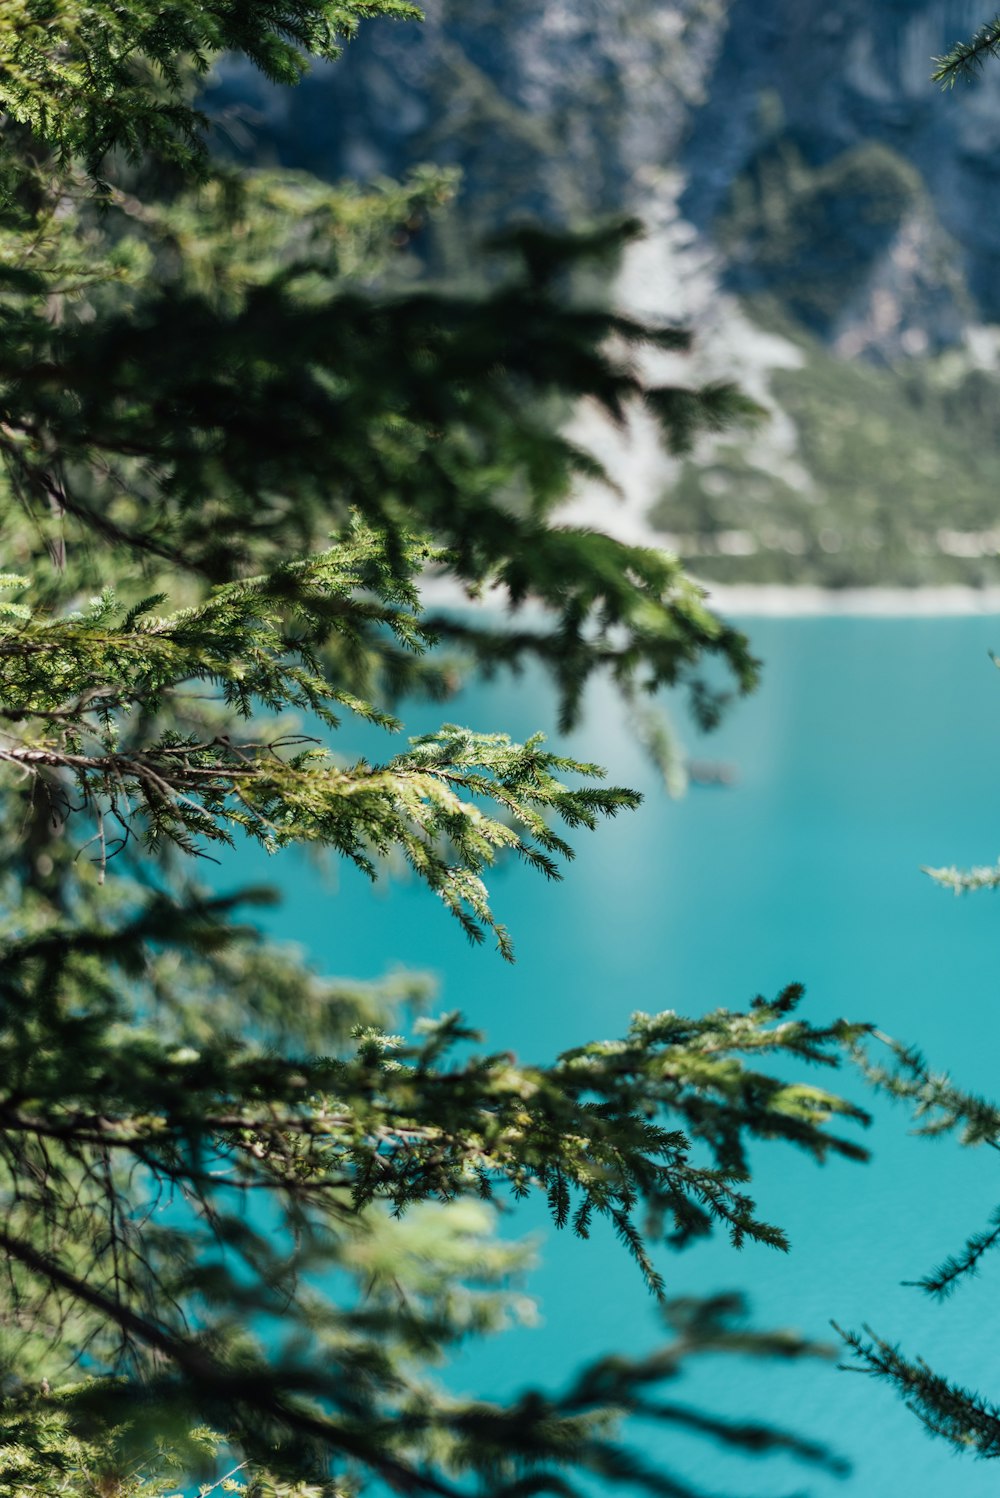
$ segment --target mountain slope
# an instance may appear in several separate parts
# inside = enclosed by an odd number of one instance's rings
[[[620,504],[604,490],[582,494],[574,513],[679,547],[703,576],[731,581],[809,581],[831,585],[999,582],[996,480],[1000,473],[1000,386],[992,325],[1000,321],[1000,69],[944,98],[930,80],[930,58],[983,20],[977,0],[846,0],[820,13],[796,0],[604,0],[559,0],[541,7],[518,0],[435,0],[422,27],[376,24],[363,28],[342,61],[278,96],[244,69],[223,69],[208,97],[212,112],[250,124],[249,152],[331,177],[397,175],[425,159],[461,168],[464,186],[455,211],[428,252],[439,270],[462,271],[476,238],[511,220],[590,221],[613,212],[637,211],[649,225],[649,242],[631,255],[617,290],[626,302],[695,327],[699,346],[682,373],[696,377],[736,376],[772,413],[762,432],[706,444],[682,467],[655,453],[638,415],[628,444],[585,423],[577,432],[607,455],[626,497]]]

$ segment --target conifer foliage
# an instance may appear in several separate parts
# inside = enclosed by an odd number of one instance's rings
[[[560,524],[555,511],[576,477],[599,469],[559,428],[572,403],[586,399],[618,423],[643,402],[675,446],[750,411],[730,387],[646,389],[637,355],[643,345],[684,348],[686,334],[641,324],[581,298],[576,263],[615,252],[630,225],[577,236],[523,229],[508,236],[481,288],[438,287],[423,277],[406,247],[454,184],[432,170],[364,192],[279,173],[237,176],[212,161],[194,99],[197,78],[224,49],[239,51],[281,84],[336,50],[366,15],[413,13],[392,1],[12,1],[0,21],[0,647],[0,1054],[0,1488],[15,1497],[152,1498],[206,1473],[206,1491],[339,1496],[378,1479],[407,1494],[571,1492],[582,1474],[682,1496],[688,1489],[619,1443],[612,1417],[634,1409],[740,1449],[829,1462],[827,1452],[776,1429],[727,1422],[660,1397],[689,1357],[706,1351],[800,1358],[817,1350],[797,1337],[746,1331],[736,1301],[668,1302],[656,1241],[680,1245],[709,1232],[787,1246],[748,1190],[747,1144],[756,1138],[863,1157],[841,1128],[860,1113],[797,1075],[800,1064],[832,1065],[860,1030],[798,1019],[796,988],[742,1013],[634,1015],[620,1040],[586,1043],[543,1066],[484,1051],[455,1014],[394,1034],[394,1014],[418,984],[323,980],[239,917],[262,893],[207,894],[192,872],[218,843],[319,844],[377,878],[394,859],[406,862],[469,937],[513,950],[483,882],[501,855],[558,878],[574,833],[637,804],[637,795],[542,744],[447,724],[373,763],[346,751],[351,721],[399,729],[394,705],[410,692],[447,696],[458,650],[471,668],[539,664],[573,724],[591,676],[607,673],[627,700],[666,685],[687,687],[695,713],[711,722],[723,700],[701,671],[707,659],[747,691],[757,670],[743,637],[714,617],[673,558]],[[462,1337],[494,1330],[525,1309],[513,1286],[529,1251],[493,1236],[490,1202],[535,1193],[578,1236],[606,1218],[675,1329],[660,1354],[586,1368],[558,1397],[535,1392],[507,1405],[459,1401],[434,1384],[427,1367]],[[435,574],[460,595],[493,597],[509,617],[426,608],[421,590]]]
[[[987,61],[1000,55],[1000,15],[996,15],[992,21],[980,27],[972,37],[956,43],[949,52],[934,60],[933,79],[946,88],[953,88],[958,81],[971,81]]]

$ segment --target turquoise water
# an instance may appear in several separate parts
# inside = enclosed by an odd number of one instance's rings
[[[696,752],[738,762],[741,780],[732,789],[695,788],[682,802],[668,802],[631,741],[611,695],[596,695],[575,745],[606,764],[613,780],[647,790],[646,807],[578,841],[579,855],[561,886],[546,886],[521,867],[504,868],[493,881],[494,903],[516,938],[518,962],[512,970],[489,950],[471,948],[429,895],[404,883],[377,893],[348,870],[331,890],[304,864],[266,864],[243,857],[225,872],[253,879],[282,873],[286,901],[271,929],[304,944],[326,970],[371,978],[400,963],[437,973],[443,1007],[459,1007],[488,1032],[490,1044],[538,1061],[579,1040],[621,1033],[632,1009],[738,1007],[795,979],[806,983],[808,1016],[867,1018],[913,1043],[969,1087],[1000,1093],[1000,911],[990,893],[957,900],[920,874],[920,864],[990,863],[1000,855],[1000,679],[986,652],[1000,645],[1000,619],[752,621],[747,627],[766,666],[765,685]],[[723,1241],[661,1258],[672,1294],[739,1288],[750,1296],[756,1322],[826,1335],[830,1318],[855,1328],[865,1321],[948,1374],[1000,1399],[999,1254],[946,1305],[935,1305],[900,1282],[919,1277],[983,1224],[1000,1197],[994,1155],[909,1137],[906,1113],[880,1104],[872,1134],[873,1164],[816,1166],[777,1146],[757,1151],[757,1198],[764,1213],[791,1232],[790,1256],[752,1246],[737,1255]],[[716,1492],[926,1498],[996,1492],[1000,1468],[956,1456],[926,1435],[887,1388],[823,1365],[780,1368],[714,1359],[673,1390],[677,1398],[731,1414],[762,1417],[831,1442],[854,1463],[846,1481],[777,1460],[727,1459],[716,1447],[644,1427],[636,1433],[645,1454]],[[560,1384],[584,1356],[654,1345],[659,1328],[637,1275],[609,1235],[582,1244],[546,1228],[543,1215],[529,1209],[512,1224],[542,1233],[542,1266],[531,1286],[541,1302],[542,1326],[512,1332],[463,1356],[450,1375],[458,1388],[486,1396],[531,1384]],[[446,710],[454,721],[523,734],[550,726],[544,689],[525,680],[472,690]],[[439,708],[410,713],[413,732],[434,725]]]

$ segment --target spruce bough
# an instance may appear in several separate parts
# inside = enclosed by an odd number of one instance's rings
[[[614,254],[634,225],[575,235],[521,228],[493,247],[494,267],[477,288],[435,286],[405,248],[455,187],[433,169],[364,192],[283,173],[237,175],[211,160],[196,80],[224,49],[242,52],[278,83],[293,83],[312,57],[330,58],[367,15],[414,13],[392,2],[219,5],[13,0],[0,29],[0,584],[0,883],[0,1075],[0,1485],[12,1494],[154,1498],[202,1473],[208,1490],[330,1498],[378,1481],[412,1494],[571,1492],[585,1475],[682,1496],[688,1488],[620,1442],[614,1420],[634,1410],[736,1448],[837,1465],[827,1451],[776,1428],[732,1423],[663,1398],[661,1391],[700,1352],[803,1358],[820,1350],[798,1336],[747,1331],[736,1300],[668,1301],[655,1243],[681,1245],[712,1231],[787,1247],[750,1192],[747,1146],[755,1138],[863,1158],[848,1131],[862,1113],[797,1075],[801,1064],[833,1065],[862,1030],[798,1019],[795,987],[742,1013],[635,1015],[618,1040],[586,1043],[541,1066],[485,1051],[456,1014],[392,1032],[416,979],[366,985],[319,977],[240,918],[264,894],[211,895],[193,877],[214,845],[252,836],[270,850],[315,843],[375,876],[403,857],[469,937],[513,954],[484,882],[501,854],[559,878],[575,832],[638,803],[635,794],[542,744],[448,724],[372,764],[336,747],[346,719],[394,730],[406,694],[449,695],[457,669],[540,666],[572,727],[591,677],[609,675],[629,708],[662,686],[682,686],[702,723],[757,679],[745,639],[714,616],[673,557],[558,523],[557,508],[578,476],[599,477],[597,461],[562,435],[561,416],[584,399],[621,424],[643,403],[675,449],[753,410],[730,386],[648,388],[638,355],[644,346],[683,350],[688,337],[581,300],[576,265]],[[455,1399],[427,1371],[452,1346],[525,1312],[514,1286],[530,1251],[494,1236],[490,1202],[542,1192],[554,1222],[586,1237],[593,1221],[608,1219],[674,1330],[659,1354],[584,1368],[561,1395],[533,1392],[505,1405]],[[427,609],[421,588],[436,572],[461,596],[495,596],[509,616]]]

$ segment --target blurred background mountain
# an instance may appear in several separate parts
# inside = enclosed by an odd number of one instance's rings
[[[461,192],[423,252],[439,273],[469,275],[472,247],[497,228],[527,218],[582,225],[623,212],[638,214],[648,230],[622,266],[616,294],[626,305],[692,326],[698,343],[679,370],[683,378],[736,378],[770,413],[758,431],[706,441],[686,461],[664,459],[639,416],[626,442],[580,413],[573,422],[610,463],[623,492],[583,494],[575,516],[677,548],[702,577],[727,582],[819,583],[829,587],[1000,582],[1000,68],[945,97],[930,80],[931,59],[987,19],[980,0],[845,0],[829,7],[776,0],[429,0],[425,24],[370,23],[335,66],[318,68],[296,92],[272,90],[248,67],[223,66],[205,99],[241,159],[308,170],[329,179],[398,177],[424,161],[461,169]]]

